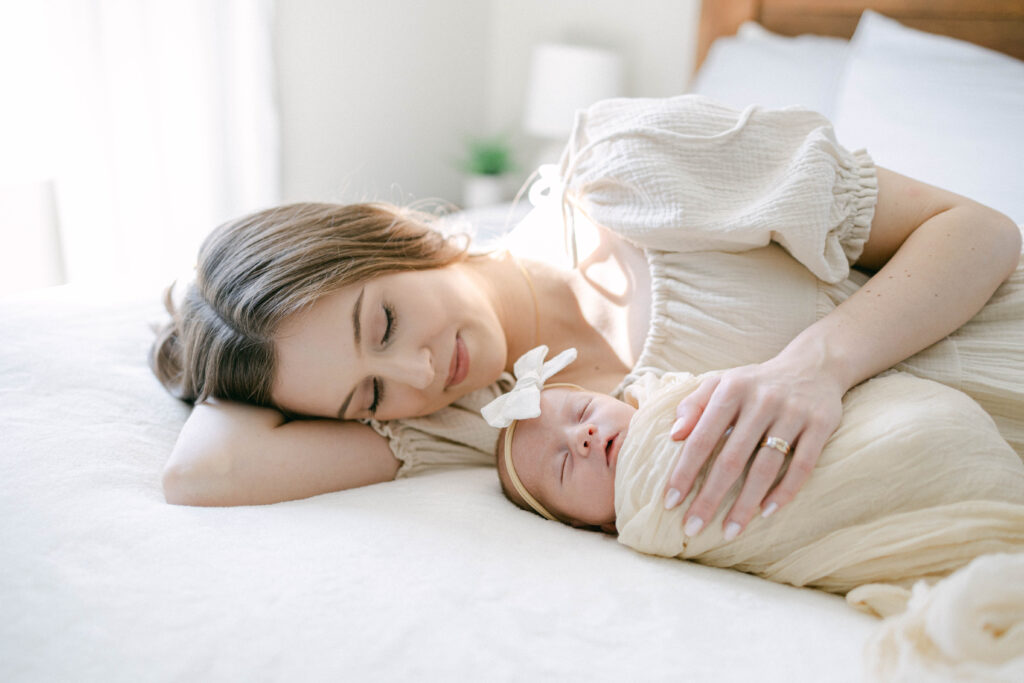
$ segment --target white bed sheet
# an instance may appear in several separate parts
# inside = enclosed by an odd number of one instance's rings
[[[214,509],[178,507],[164,504],[158,475],[188,411],[152,378],[144,360],[151,334],[146,324],[160,315],[157,299],[95,304],[95,294],[65,287],[0,300],[0,520],[0,678],[6,681],[387,680],[406,678],[485,680],[565,679],[570,680],[859,680],[862,647],[878,622],[851,609],[837,596],[774,584],[739,573],[640,555],[601,535],[570,529],[522,512],[503,499],[492,468],[451,471],[272,506]]]

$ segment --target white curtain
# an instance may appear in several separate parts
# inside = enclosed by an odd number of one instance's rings
[[[272,33],[273,1],[261,0],[0,0],[0,190],[9,210],[0,210],[0,252],[15,253],[49,249],[41,258],[58,261],[66,281],[96,283],[123,288],[158,287],[192,267],[201,238],[220,221],[278,202],[278,129],[273,86]],[[25,211],[10,210],[10,204],[31,194],[33,207],[52,199],[52,211],[43,210],[39,226],[25,222]],[[56,240],[30,239],[32,231],[47,231],[46,220],[55,223]]]

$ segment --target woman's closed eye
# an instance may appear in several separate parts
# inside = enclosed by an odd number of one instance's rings
[[[389,303],[384,303],[382,306],[385,316],[385,329],[381,341],[381,346],[386,346],[392,338],[394,336],[397,325],[397,319],[393,308]]]
[[[392,305],[383,302],[382,307],[385,323],[380,345],[385,348],[394,336],[397,326],[397,318]],[[372,381],[372,401],[368,407],[368,411],[371,417],[374,416],[384,399],[385,389],[383,381],[379,378],[374,377]]]
[[[372,384],[373,390],[373,398],[368,410],[372,418],[374,416],[384,398],[384,383],[378,378],[373,378]]]

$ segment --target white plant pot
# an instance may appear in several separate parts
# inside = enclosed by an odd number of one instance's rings
[[[507,175],[469,175],[464,179],[463,192],[463,208],[473,208],[503,203],[507,197]]]

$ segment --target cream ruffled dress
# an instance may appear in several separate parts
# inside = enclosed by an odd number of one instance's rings
[[[845,151],[836,141],[830,123],[821,115],[800,109],[768,110],[752,107],[740,113],[699,96],[664,99],[620,99],[601,102],[578,114],[573,134],[549,185],[549,194],[515,232],[532,229],[549,235],[552,251],[564,251],[563,220],[569,227],[590,221],[610,229],[646,251],[652,283],[649,330],[638,363],[620,387],[620,391],[646,372],[687,371],[696,374],[770,359],[804,328],[828,313],[862,285],[868,276],[851,268],[869,234],[877,193],[874,165],[866,153]],[[966,392],[982,405],[1017,452],[1024,453],[1024,266],[1020,266],[976,317],[953,335],[900,364],[897,368]],[[496,434],[475,412],[508,385],[495,385],[429,417],[370,424],[389,440],[394,453],[403,463],[400,476],[442,465],[492,464]]]

